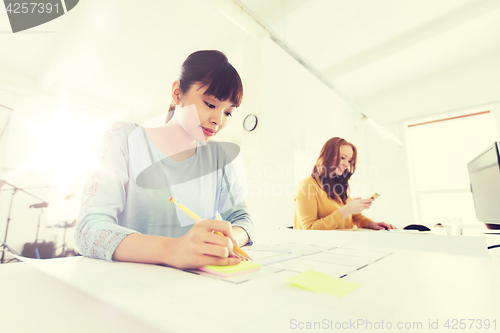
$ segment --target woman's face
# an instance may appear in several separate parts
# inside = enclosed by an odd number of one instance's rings
[[[214,96],[203,94],[207,90],[199,84],[195,82],[186,93],[182,94],[179,106],[183,107],[179,110],[179,122],[190,136],[198,142],[206,142],[226,126],[232,116],[232,113],[236,107],[232,102],[226,101],[221,101]]]
[[[353,154],[353,150],[351,146],[347,145],[343,145],[340,147],[339,162],[337,168],[336,167],[335,172],[339,177],[343,174],[346,169],[350,172],[350,164],[352,160]]]

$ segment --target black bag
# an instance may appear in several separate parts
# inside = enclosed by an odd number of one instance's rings
[[[35,243],[25,243],[22,252],[22,256],[31,258],[40,259],[55,258],[55,242],[36,241]]]

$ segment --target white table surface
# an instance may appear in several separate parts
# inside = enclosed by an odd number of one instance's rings
[[[281,332],[311,331],[304,328],[309,324],[331,325],[367,321],[377,325],[392,323],[392,331],[359,325],[355,332],[394,331],[397,324],[422,323],[418,332],[453,331],[444,327],[446,320],[465,319],[467,328],[459,332],[500,332],[500,249],[484,250],[482,244],[500,243],[500,236],[470,236],[464,237],[422,234],[335,231],[317,232],[290,230],[282,230],[275,234],[259,235],[255,244],[270,243],[297,242],[307,244],[334,244],[338,246],[392,251],[393,254],[377,263],[347,276],[347,280],[360,283],[360,287],[343,298],[304,290],[289,285],[287,278],[296,274],[285,271],[240,284],[234,284],[162,266],[104,261],[80,257],[40,260],[0,265],[0,332]],[[469,319],[496,321],[496,330],[471,328]],[[328,329],[324,326],[316,331],[349,331],[346,329]],[[429,329],[437,321],[440,329]],[[402,328],[403,332],[418,331]]]

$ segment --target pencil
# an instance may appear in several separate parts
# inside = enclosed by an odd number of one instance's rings
[[[197,222],[203,219],[201,219],[201,218],[177,200],[172,197],[171,196],[170,200],[172,203],[178,207],[189,216],[195,220]],[[241,255],[249,259],[251,259],[242,249],[237,246],[234,246],[234,250],[240,254]],[[219,235],[224,236],[221,232],[213,230],[215,231],[213,232]]]
[[[178,207],[183,211],[197,222],[203,219],[201,219],[201,218],[177,200],[172,197],[171,196],[170,200],[172,203]]]

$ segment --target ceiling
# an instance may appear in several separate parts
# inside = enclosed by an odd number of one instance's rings
[[[349,0],[296,0],[290,1],[242,0],[249,9],[258,17],[269,23],[274,32],[282,38],[305,59],[319,71],[322,76],[354,100],[363,100],[381,92],[464,63],[500,48],[500,1],[470,0]]]
[[[219,49],[227,53],[232,52],[250,37],[223,14],[213,2],[234,4],[233,0],[152,0],[139,2],[119,0],[84,0],[63,17],[24,32],[12,34],[6,14],[0,11],[0,83],[28,90],[53,94],[70,94],[73,99],[140,117],[156,107],[170,104],[169,91],[172,80],[177,76],[178,66],[193,49]],[[362,101],[400,86],[471,61],[500,48],[500,0],[273,0],[235,0],[272,31],[273,35],[285,42],[326,80],[354,101]]]
[[[70,97],[91,105],[134,116],[152,108],[159,103],[170,105],[170,86],[178,75],[179,65],[195,49],[218,49],[230,53],[234,48],[234,41],[244,40],[248,36],[224,17],[218,11],[203,0],[163,1],[150,0],[138,6],[137,1],[111,0],[84,0],[64,16],[35,28],[14,34],[10,33],[10,25],[6,14],[0,10],[0,82],[38,92]]]

